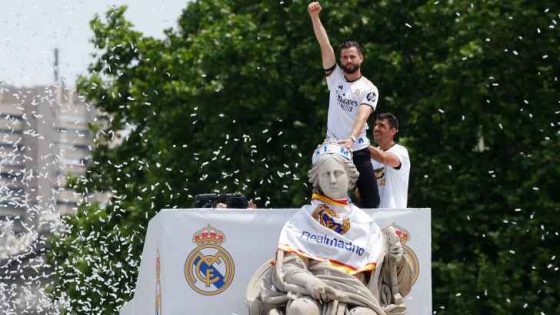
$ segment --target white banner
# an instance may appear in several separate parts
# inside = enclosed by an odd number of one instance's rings
[[[129,301],[121,310],[121,315],[160,314],[195,314],[214,315],[247,314],[245,303],[245,293],[249,280],[258,267],[274,256],[279,234],[283,225],[298,209],[225,210],[207,209],[163,210],[150,221],[144,246],[138,279],[133,300]],[[430,209],[375,209],[366,211],[382,228],[393,223],[407,233],[407,252],[416,256],[418,263],[418,277],[410,294],[406,296],[407,314],[414,315],[420,314],[427,315],[432,313],[431,278],[431,224]]]

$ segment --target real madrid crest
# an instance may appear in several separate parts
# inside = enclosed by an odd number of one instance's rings
[[[192,242],[198,245],[189,254],[185,263],[184,270],[186,281],[193,290],[200,294],[208,296],[220,294],[224,291],[231,285],[235,271],[234,261],[230,254],[220,245],[226,241],[225,236],[223,232],[209,225],[194,233]]]
[[[323,226],[332,230],[336,232],[341,235],[344,235],[350,228],[350,220],[347,218],[340,220],[338,213],[334,210],[323,204],[316,207],[312,213],[312,217]]]

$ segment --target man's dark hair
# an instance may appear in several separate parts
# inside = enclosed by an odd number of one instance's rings
[[[347,49],[353,47],[355,47],[358,51],[359,53],[363,55],[363,50],[361,45],[357,41],[347,40],[345,41],[343,41],[339,46],[339,54],[343,49]]]
[[[378,120],[387,120],[391,128],[399,129],[399,123],[397,117],[393,114],[388,112],[386,113],[379,113],[376,118]]]

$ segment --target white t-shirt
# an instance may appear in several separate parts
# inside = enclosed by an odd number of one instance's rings
[[[378,99],[378,89],[368,79],[363,76],[359,79],[349,83],[344,76],[344,72],[337,64],[331,74],[326,77],[327,83],[330,93],[327,130],[327,139],[332,138],[339,140],[349,138],[351,134],[353,125],[356,119],[358,111],[358,107],[363,104],[370,106],[375,110]],[[370,142],[366,135],[366,131],[369,127],[366,123],[362,131],[353,146],[351,151],[356,151],[368,147]]]
[[[403,145],[395,144],[386,151],[395,154],[399,159],[401,163],[400,168],[394,168],[388,165],[382,164],[372,159],[372,163],[377,181],[380,199],[380,203],[379,208],[406,208],[407,206],[409,176],[411,164],[407,150]]]

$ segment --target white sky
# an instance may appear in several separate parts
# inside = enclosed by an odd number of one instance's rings
[[[94,36],[88,24],[96,12],[103,16],[109,6],[126,4],[128,8],[125,17],[135,25],[135,29],[147,35],[162,38],[164,29],[176,27],[178,18],[189,0],[2,0],[0,6],[0,81],[0,85],[29,86],[51,84],[54,80],[54,48],[59,47],[60,76],[64,78],[68,85],[73,86],[77,76],[86,72],[91,59],[90,54],[93,49],[90,39]]]

